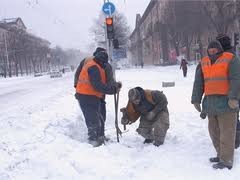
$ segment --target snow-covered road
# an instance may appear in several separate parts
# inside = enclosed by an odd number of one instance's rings
[[[215,155],[207,130],[207,120],[202,120],[192,106],[190,102],[195,66],[190,66],[187,79],[183,77],[178,65],[169,67],[149,67],[142,69],[117,70],[117,79],[123,82],[123,88],[120,94],[120,107],[125,106],[127,101],[127,93],[130,88],[141,85],[143,88],[163,90],[169,100],[170,126],[164,146],[157,147],[142,144],[143,140],[135,131],[138,123],[127,127],[129,131],[124,133],[120,143],[116,142],[114,123],[114,107],[113,96],[107,96],[107,111],[106,134],[113,140],[100,148],[94,148],[86,142],[87,132],[82,114],[74,97],[73,78],[73,73],[66,74],[61,78],[52,79],[47,76],[37,77],[23,77],[7,79],[0,79],[0,180],[41,180],[45,179],[54,180],[115,180],[130,179],[134,180],[145,179],[180,180],[210,180],[214,179],[223,180],[238,180],[240,173],[240,149],[236,150],[234,167],[231,171],[225,170],[219,171],[213,170],[207,158]],[[175,87],[167,88],[162,88],[162,81],[175,81]],[[119,119],[122,117],[119,112]]]

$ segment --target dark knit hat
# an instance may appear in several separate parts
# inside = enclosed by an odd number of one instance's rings
[[[100,63],[107,63],[108,61],[108,55],[106,51],[98,51],[95,55],[95,59]]]
[[[208,49],[213,48],[217,48],[219,52],[219,53],[224,51],[223,50],[223,49],[220,43],[221,42],[215,41],[211,41],[208,46]]]
[[[222,47],[224,51],[232,49],[231,42],[231,40],[229,36],[225,34],[219,34],[216,38],[217,42],[218,40],[222,46]]]
[[[93,56],[97,55],[95,54],[101,51],[105,51],[107,50],[101,47],[97,47],[94,53],[93,52]]]
[[[130,89],[128,93],[129,101],[131,102],[137,99],[140,99],[140,92],[135,88],[131,89]]]

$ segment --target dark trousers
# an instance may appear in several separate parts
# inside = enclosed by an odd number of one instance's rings
[[[183,76],[186,77],[187,75],[187,69],[183,69]]]
[[[103,121],[102,122],[101,131],[100,135],[103,136],[105,136],[105,129],[106,115],[106,103],[104,99],[101,99],[101,106],[100,104],[101,108],[100,113],[101,113]]]
[[[95,96],[87,95],[79,95],[78,97],[78,101],[81,109],[85,118],[85,122],[88,129],[88,132],[89,140],[97,140],[99,137],[104,136],[104,125],[106,117],[106,113],[105,102],[104,100],[99,98]]]

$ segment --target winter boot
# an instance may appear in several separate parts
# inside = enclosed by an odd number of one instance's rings
[[[153,144],[154,146],[159,147],[159,146],[164,144],[163,143],[162,141],[155,141]]]
[[[110,138],[105,136],[104,134],[103,139],[103,140],[107,142],[110,141]]]
[[[226,165],[221,162],[219,162],[215,164],[212,166],[214,169],[222,169],[226,168],[230,170],[232,167],[233,166],[230,166]]]
[[[143,143],[145,144],[149,144],[153,142],[153,140],[151,139],[145,139]]]
[[[103,143],[104,145],[104,141],[103,138],[99,137],[101,138],[99,138],[95,140],[89,140],[89,144],[90,144],[94,147],[98,147],[102,145]]]
[[[218,157],[212,157],[208,159],[210,160],[209,161],[213,163],[215,162],[219,162],[220,160],[220,158]]]

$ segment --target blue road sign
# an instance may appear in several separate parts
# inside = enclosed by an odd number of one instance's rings
[[[115,11],[115,5],[114,4],[110,2],[106,2],[106,4],[105,2],[102,8],[102,10],[106,15],[110,15],[111,16]]]
[[[114,60],[123,59],[123,58],[127,58],[127,53],[126,48],[122,47],[117,48],[119,49],[113,49],[113,54],[112,55]]]

